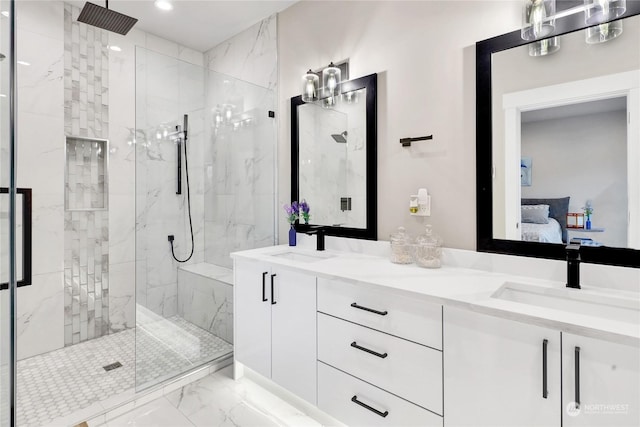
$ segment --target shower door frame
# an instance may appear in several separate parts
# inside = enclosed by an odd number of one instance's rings
[[[18,274],[16,260],[17,221],[16,216],[17,188],[16,175],[17,160],[16,156],[17,128],[17,115],[16,55],[16,0],[2,0],[9,3],[9,10],[8,23],[9,27],[7,56],[9,80],[8,89],[8,116],[4,115],[0,119],[3,125],[8,125],[8,140],[1,143],[8,152],[8,159],[1,159],[3,168],[7,168],[8,175],[3,174],[2,179],[7,178],[6,192],[8,196],[8,217],[6,225],[9,231],[8,246],[3,246],[1,250],[8,252],[8,281],[7,285],[9,296],[7,303],[9,312],[2,313],[1,324],[8,329],[8,342],[0,342],[0,350],[3,358],[7,359],[7,379],[6,384],[0,383],[0,387],[5,388],[2,394],[6,395],[8,401],[6,405],[8,413],[0,413],[0,425],[7,425],[12,427],[16,425],[16,412],[17,353],[16,348],[17,330],[16,326],[17,312],[17,300]],[[5,37],[7,32],[3,31],[0,37]],[[5,401],[1,404],[5,408]]]

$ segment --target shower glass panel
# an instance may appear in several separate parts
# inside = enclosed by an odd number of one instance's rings
[[[0,427],[7,427],[11,425],[13,392],[11,377],[15,364],[11,357],[15,343],[11,334],[11,308],[12,304],[9,291],[4,284],[8,284],[10,263],[15,257],[15,245],[10,241],[9,230],[9,215],[12,208],[15,214],[15,206],[11,205],[8,192],[1,192],[0,197],[0,282],[4,285],[0,289]],[[14,18],[13,9],[8,17],[0,16],[0,52],[2,56],[0,60],[0,188],[8,190],[11,184],[10,177],[13,172],[13,166],[10,160],[11,142],[10,127],[10,99],[9,95],[10,81],[10,64],[12,60],[10,46],[10,25]],[[0,3],[0,10],[9,11],[12,2],[3,0]]]
[[[275,120],[268,114],[275,106],[274,91],[209,71],[201,67],[139,47],[136,51],[136,358],[136,388],[143,389],[212,361],[227,359],[232,351],[232,274],[229,253],[235,250],[274,244],[274,184]],[[190,202],[194,246],[193,255],[187,262],[177,262],[172,255],[170,235],[177,259],[186,260],[191,252],[191,230],[189,218],[189,198]],[[184,115],[189,116],[185,143]]]

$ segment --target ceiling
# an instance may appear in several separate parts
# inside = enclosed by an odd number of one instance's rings
[[[199,51],[204,52],[253,25],[269,15],[283,10],[295,3],[295,1],[249,0],[222,1],[214,0],[171,0],[174,7],[172,11],[162,11],[154,6],[154,0],[109,0],[109,8],[140,20],[133,27]],[[79,7],[83,6],[85,2],[80,0],[70,0],[69,3]],[[104,0],[92,0],[91,2],[101,6],[105,5]]]

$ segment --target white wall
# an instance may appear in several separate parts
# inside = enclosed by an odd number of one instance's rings
[[[428,219],[448,247],[475,249],[475,42],[520,28],[521,1],[434,1],[412,2],[384,1],[367,2],[331,1],[302,1],[279,13],[278,44],[279,72],[279,139],[278,158],[279,206],[288,202],[290,191],[290,98],[300,93],[300,77],[308,68],[315,69],[328,65],[330,61],[350,60],[350,76],[354,78],[378,72],[378,238],[386,240],[397,226],[404,225],[416,235],[422,232],[422,221],[408,214],[409,195],[415,194],[419,187],[427,187],[432,196],[432,216]],[[401,148],[399,138],[421,136],[434,134],[433,142],[417,142],[410,148]],[[283,213],[279,211],[280,241],[286,241],[287,227]]]
[[[532,186],[522,186],[522,198],[549,198],[570,196],[569,212],[582,213],[587,200],[591,200],[594,211],[592,218],[592,227],[597,228],[604,227],[606,232],[586,234],[571,234],[571,237],[587,237],[609,246],[618,247],[627,247],[627,139],[626,110],[559,119],[545,120],[522,124],[522,156],[532,158]]]

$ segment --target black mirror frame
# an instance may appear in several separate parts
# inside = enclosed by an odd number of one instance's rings
[[[530,43],[521,39],[520,29],[476,43],[476,187],[477,251],[485,252],[552,259],[566,259],[565,245],[531,242],[497,239],[493,239],[492,160],[492,77],[491,71],[492,54],[508,49],[517,47]],[[581,247],[582,262],[640,268],[640,250],[608,247]],[[582,12],[556,20],[556,29],[550,37],[558,36],[587,28]],[[640,1],[627,1],[627,9],[624,15],[615,20],[622,19],[640,14]],[[582,4],[582,1],[567,1],[563,3],[562,10]]]
[[[345,93],[362,89],[366,89],[366,195],[367,199],[366,206],[366,228],[339,227],[323,225],[326,235],[373,240],[377,240],[377,74],[372,74],[363,77],[342,82],[340,86],[340,93]],[[304,104],[301,96],[291,97],[291,201],[299,200],[299,151],[298,112],[297,107]],[[296,230],[302,232],[308,229],[308,225],[296,223]]]

